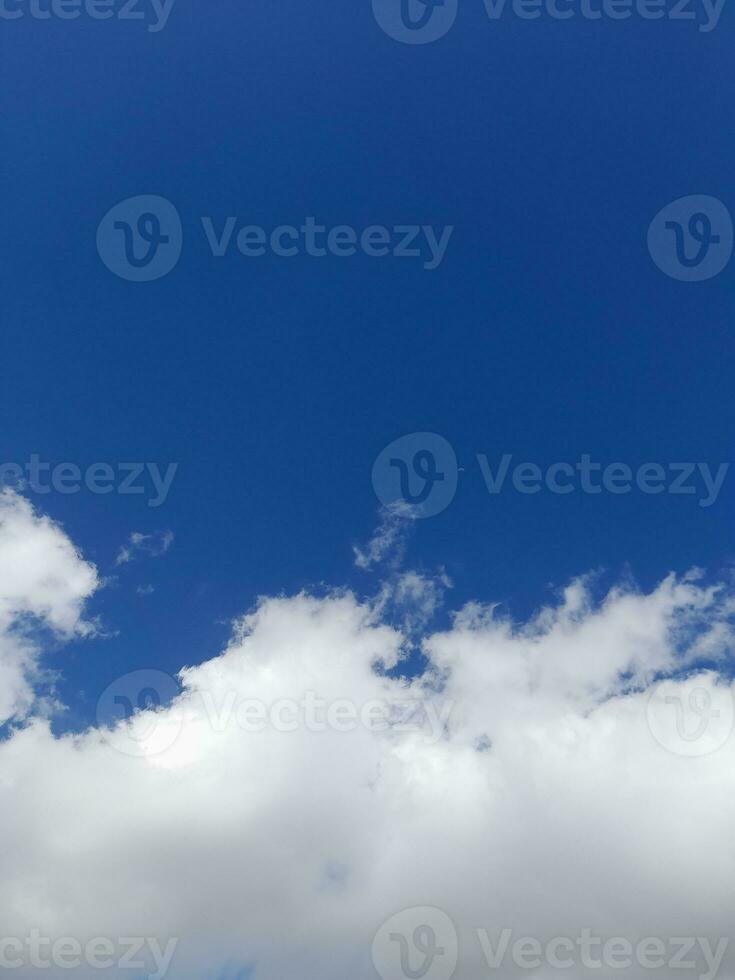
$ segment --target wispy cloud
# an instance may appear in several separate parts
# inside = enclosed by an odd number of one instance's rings
[[[173,531],[167,530],[144,534],[140,532],[131,533],[128,543],[121,548],[117,556],[115,564],[119,566],[130,562],[141,557],[148,557],[153,558],[161,556],[169,550],[174,540]]]
[[[364,549],[357,546],[353,547],[356,566],[364,570],[370,570],[374,566],[384,564],[394,567],[399,566],[403,560],[407,538],[416,516],[416,509],[404,501],[397,501],[381,509],[379,524]]]

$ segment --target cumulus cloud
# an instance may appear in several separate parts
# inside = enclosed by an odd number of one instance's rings
[[[446,590],[452,587],[452,582],[442,568],[438,573],[431,575],[414,570],[402,571],[398,570],[384,579],[373,604],[376,615],[380,615],[385,621],[397,626],[403,634],[407,645],[421,643],[422,634],[442,604]]]
[[[629,937],[728,937],[732,926],[735,804],[735,744],[732,727],[732,587],[669,574],[650,594],[619,586],[598,601],[591,583],[581,578],[524,624],[513,623],[490,604],[473,603],[457,611],[448,628],[421,638],[428,665],[423,675],[408,680],[395,675],[407,637],[385,620],[382,602],[362,600],[349,591],[264,599],[235,625],[231,642],[220,655],[180,672],[180,691],[168,705],[138,709],[130,720],[57,739],[44,719],[32,717],[0,745],[0,837],[3,842],[0,913],[3,934],[90,937],[155,937],[161,948],[180,936],[168,973],[171,978],[232,977],[367,980],[376,976],[371,950],[388,980],[421,975],[423,933],[404,935],[411,973],[396,965],[388,975],[380,928],[393,914],[418,907],[440,908],[456,930],[458,978],[529,975],[509,958],[492,972],[482,950],[495,949],[502,930],[536,938],[574,937],[587,927],[602,937]],[[78,624],[80,600],[94,584],[64,536],[66,561],[59,564],[54,607],[67,632]],[[0,608],[17,617],[31,602],[8,576],[0,577]],[[405,581],[403,595],[428,601],[421,578]],[[693,709],[708,730],[695,739],[692,716],[679,717],[675,709]],[[732,950],[725,951],[719,976],[734,977]],[[448,977],[439,958],[429,980]],[[576,964],[565,973],[574,978],[590,973]],[[30,528],[39,521],[14,502]],[[697,666],[703,650],[713,659],[706,670]],[[422,706],[410,724],[405,705]],[[387,941],[399,947],[399,935],[389,926]],[[621,971],[596,970],[594,976],[619,976]],[[557,975],[541,965],[536,976]],[[38,575],[25,579],[32,594]],[[625,976],[652,973],[635,967]]]
[[[94,626],[82,618],[82,606],[99,585],[94,566],[82,560],[64,532],[47,518],[36,515],[28,502],[10,490],[0,491],[0,725],[27,714],[38,694],[40,641],[39,631],[46,630],[59,640],[92,633]]]

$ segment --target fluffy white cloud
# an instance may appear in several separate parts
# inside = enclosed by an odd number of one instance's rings
[[[0,880],[0,936],[107,937],[181,937],[167,975],[173,978],[241,977],[246,967],[257,980],[365,980],[377,976],[370,956],[373,937],[387,918],[404,909],[429,905],[444,910],[458,929],[458,978],[527,975],[507,954],[501,969],[490,971],[481,949],[507,928],[517,937],[577,937],[586,927],[602,938],[687,937],[727,937],[732,929],[735,867],[735,739],[731,736],[733,691],[725,675],[731,636],[732,591],[670,576],[649,594],[619,588],[596,604],[584,579],[571,584],[559,601],[520,627],[500,619],[491,606],[471,605],[458,612],[450,629],[423,638],[430,670],[410,682],[385,674],[403,655],[404,637],[382,619],[386,601],[362,602],[349,592],[265,600],[237,625],[230,645],[220,656],[181,672],[182,692],[168,708],[139,712],[130,724],[54,739],[45,719],[31,719],[0,745],[0,838],[4,845]],[[80,599],[93,588],[68,540],[14,501],[28,531],[43,526],[69,560],[60,562],[49,621],[77,629]],[[420,700],[429,706],[424,726],[408,725],[402,712],[381,725],[380,705]],[[19,595],[17,577],[1,576],[0,607],[13,616],[39,601]],[[421,975],[423,934],[407,933],[413,975],[446,980],[442,955]],[[683,670],[704,651],[723,660],[722,673]],[[423,607],[428,594],[419,577],[403,580],[401,602],[414,592]],[[376,954],[382,970],[401,943],[389,935]],[[697,966],[682,973],[688,978],[707,974],[706,961],[692,953]],[[733,953],[726,951],[718,976],[733,978]],[[651,973],[636,970],[591,970],[596,977]],[[398,958],[387,980],[406,980]],[[41,573],[26,572],[31,596]],[[578,960],[566,975],[586,976]],[[111,968],[110,975],[139,976],[129,970]],[[558,972],[542,964],[537,976]],[[446,950],[453,938],[437,933]]]
[[[98,583],[95,567],[81,559],[65,534],[47,518],[36,515],[27,501],[10,490],[0,492],[0,724],[26,714],[34,699],[33,679],[38,680],[39,630],[45,628],[63,639],[90,632],[93,628],[81,618],[82,603],[97,589]]]

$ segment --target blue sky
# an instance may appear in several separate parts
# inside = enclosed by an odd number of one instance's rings
[[[333,3],[164,0],[0,0],[0,108],[4,124],[0,438],[0,508],[0,972],[22,953],[17,980],[39,975],[33,936],[79,950],[74,977],[98,977],[99,936],[116,977],[137,940],[148,979],[410,980],[460,980],[530,975],[512,950],[496,970],[488,953],[502,929],[538,944],[548,973],[556,940],[586,932],[629,946],[629,980],[671,976],[678,937],[698,937],[685,980],[734,980],[733,909],[735,790],[734,366],[733,8],[714,0],[370,0]],[[663,959],[652,977],[641,937],[657,937]],[[569,964],[569,980],[590,980],[584,957]],[[70,974],[55,960],[48,980]]]
[[[144,22],[20,19],[2,24],[5,194],[3,373],[2,461],[24,463],[32,452],[53,463],[148,461],[179,466],[165,504],[150,509],[146,497],[90,494],[33,496],[113,582],[92,602],[109,636],[67,649],[58,659],[71,726],[86,722],[103,687],[123,672],[149,666],[171,672],[217,653],[229,635],[229,622],[262,595],[337,584],[373,594],[377,575],[355,568],[352,546],[367,542],[380,516],[370,472],[383,447],[407,433],[431,431],[448,439],[463,470],[451,506],[413,527],[407,559],[430,573],[442,566],[453,582],[452,608],[472,598],[505,602],[513,615],[524,617],[577,574],[601,568],[615,579],[629,571],[647,589],[671,570],[729,568],[735,488],[728,477],[712,507],[699,507],[697,496],[486,493],[476,454],[548,465],[589,454],[602,463],[730,462],[734,419],[732,323],[735,265],[704,283],[679,282],[658,270],[646,248],[646,230],[659,209],[685,195],[706,193],[733,209],[732,12],[706,33],[693,22],[489,19],[480,0],[462,2],[453,30],[432,44],[406,46],[383,33],[367,3],[194,4],[179,0],[163,30],[149,33]],[[324,225],[455,227],[444,259],[434,271],[409,258],[211,255],[200,221],[208,215],[219,230],[228,215],[269,229],[314,215]],[[94,245],[98,224],[117,202],[142,193],[166,197],[182,217],[183,251],[176,269],[152,283],[126,282],[106,269]],[[130,533],[174,532],[166,555],[114,566]]]

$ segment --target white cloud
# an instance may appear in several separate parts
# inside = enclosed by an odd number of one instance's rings
[[[220,656],[182,672],[183,692],[170,707],[137,715],[133,725],[145,754],[138,758],[119,751],[128,729],[55,738],[39,718],[0,743],[1,933],[23,937],[34,927],[51,936],[131,936],[182,937],[168,976],[175,978],[234,976],[249,965],[256,980],[367,980],[376,976],[370,957],[371,940],[385,919],[408,906],[434,906],[445,910],[459,928],[459,980],[489,977],[475,929],[487,929],[492,942],[504,927],[535,937],[576,936],[586,926],[607,937],[728,936],[732,928],[733,828],[735,821],[735,739],[728,734],[731,682],[713,673],[681,673],[702,648],[730,658],[732,590],[670,575],[650,595],[622,587],[596,603],[585,579],[572,583],[559,601],[520,627],[498,617],[492,606],[473,604],[459,611],[449,629],[423,639],[431,670],[410,683],[386,676],[374,665],[395,666],[405,637],[382,621],[380,606],[343,592],[319,599],[303,595],[265,600],[236,626],[231,644]],[[351,730],[246,732],[238,724],[215,727],[204,703],[223,706],[228,699],[297,700],[311,690],[329,702],[422,697],[439,706],[454,703],[445,738],[431,741],[422,732]],[[701,706],[707,694],[720,713],[702,755],[686,757],[682,732],[669,722],[670,698]],[[67,541],[69,560],[57,571],[72,578],[58,589],[76,609],[92,586],[72,586],[82,566]],[[428,593],[418,577],[403,584],[424,605]],[[674,675],[660,698],[649,702],[659,675]],[[729,950],[719,976],[735,976]]]
[[[405,550],[405,543],[412,524],[416,519],[416,508],[400,500],[381,508],[381,521],[364,550],[357,546],[353,547],[356,566],[364,570],[369,570],[375,565],[387,563],[394,567],[400,566]]]
[[[420,640],[423,633],[442,603],[445,591],[453,586],[444,570],[440,570],[437,574],[432,576],[414,571],[397,571],[385,579],[373,604],[375,614],[399,628],[409,642]]]
[[[0,491],[0,724],[25,715],[35,698],[32,681],[38,681],[39,630],[45,628],[61,639],[69,639],[76,634],[84,635],[93,631],[93,626],[81,618],[83,602],[99,587],[95,567],[82,560],[62,530],[47,518],[36,515],[28,502],[10,490]]]
[[[160,557],[168,551],[174,540],[174,534],[169,530],[146,534],[139,532],[132,532],[126,545],[121,548],[116,559],[116,565],[128,563],[139,557]]]

